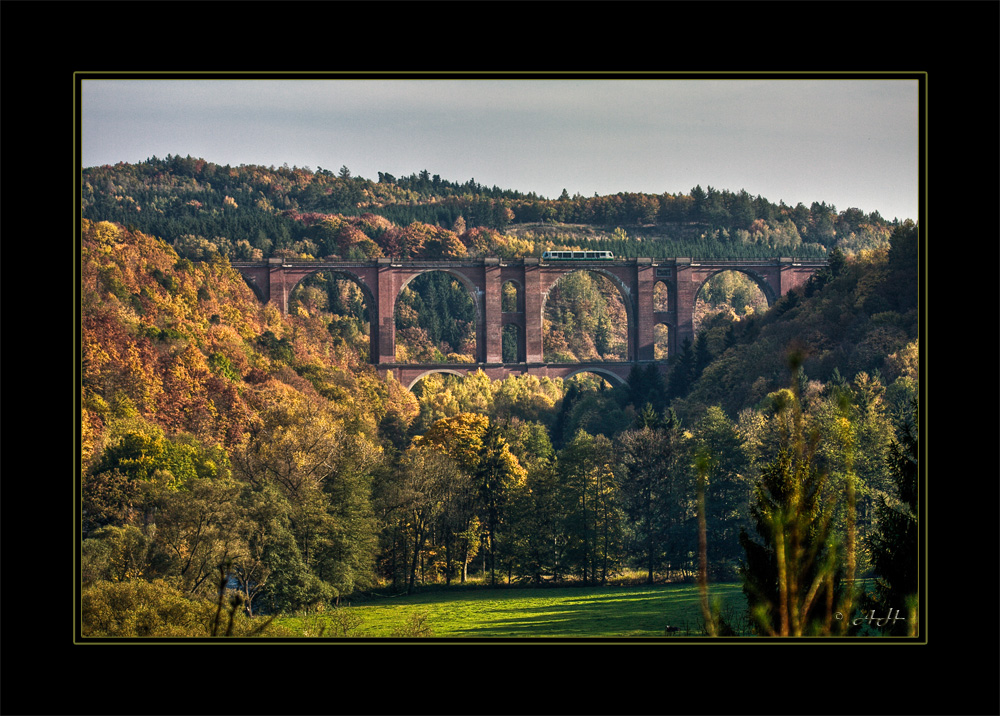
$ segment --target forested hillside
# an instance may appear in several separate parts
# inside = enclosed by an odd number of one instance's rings
[[[881,578],[872,602],[915,592],[908,570],[889,570],[917,560],[911,540],[918,385],[917,227],[814,204],[804,211],[715,190],[648,198],[646,214],[625,212],[628,196],[546,199],[420,175],[374,182],[324,170],[219,167],[202,160],[172,158],[85,170],[81,254],[80,485],[84,635],[203,635],[215,633],[220,577],[232,597],[233,633],[251,633],[263,616],[336,603],[339,598],[439,584],[602,583],[625,577],[643,581],[693,578],[705,561],[709,579],[744,579],[758,634],[784,633],[769,577],[775,556],[773,505],[789,498],[787,474],[815,475],[822,540],[795,577],[822,585],[815,604],[802,604],[801,633],[823,629],[821,609],[856,575]],[[636,368],[627,386],[612,388],[599,380],[430,376],[411,393],[367,364],[367,314],[354,285],[321,273],[295,290],[288,315],[259,302],[229,261],[278,255],[318,257],[536,255],[549,246],[607,241],[619,255],[643,254],[650,245],[631,239],[628,232],[660,231],[657,247],[703,247],[719,256],[738,250],[830,256],[829,268],[766,311],[748,305],[705,311],[696,341],[669,358],[667,373]],[[622,314],[598,279],[582,273],[551,298],[546,349],[557,360],[620,357]],[[453,286],[431,276],[400,299],[397,322],[404,359],[464,360],[474,315]],[[568,228],[545,220],[586,223],[589,230],[557,236]],[[743,290],[738,282],[714,289],[730,301]]]
[[[82,178],[83,218],[116,222],[168,241],[183,256],[198,260],[215,251],[230,259],[246,260],[273,256],[350,259],[379,256],[434,258],[453,256],[538,256],[548,248],[579,246],[616,252],[620,256],[770,257],[776,255],[819,257],[835,246],[846,254],[886,246],[894,225],[875,212],[868,214],[852,207],[840,211],[822,201],[791,206],[746,193],[695,186],[689,193],[652,195],[632,193],[590,197],[564,195],[553,200],[514,191],[482,187],[472,179],[460,185],[424,171],[401,179],[379,171],[378,181],[353,176],[346,166],[336,173],[326,169],[217,165],[205,160],[170,156],[141,163],[85,168]]]

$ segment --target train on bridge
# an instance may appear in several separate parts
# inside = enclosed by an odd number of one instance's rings
[[[614,260],[614,253],[610,251],[583,251],[576,250],[572,251],[545,251],[542,255],[542,260]]]

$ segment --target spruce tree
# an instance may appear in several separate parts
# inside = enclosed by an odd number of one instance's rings
[[[695,368],[695,356],[690,339],[686,338],[682,345],[680,354],[678,359],[671,369],[668,377],[667,394],[670,399],[684,397],[690,389]]]
[[[655,429],[661,427],[661,418],[653,408],[652,404],[647,402],[641,411],[637,415],[631,429],[640,430],[644,428]]]
[[[712,355],[704,333],[697,335],[694,344],[694,364],[691,379],[692,383],[699,378],[704,370],[712,360]]]

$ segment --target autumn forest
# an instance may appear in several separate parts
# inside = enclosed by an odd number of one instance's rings
[[[356,178],[348,168],[220,166],[204,159],[169,157],[82,170],[79,245],[79,591],[81,637],[280,636],[274,617],[366,598],[446,588],[523,589],[570,585],[738,582],[747,598],[747,636],[852,635],[850,623],[832,621],[834,611],[903,609],[909,620],[885,629],[885,635],[909,635],[918,615],[919,238],[917,224],[817,202],[790,206],[745,192],[697,186],[683,193],[543,197],[429,174]],[[318,272],[295,287],[286,312],[260,301],[231,262],[272,258],[325,260],[530,257],[559,248],[609,250],[621,257],[767,258],[784,256],[828,261],[806,285],[769,304],[752,280],[740,272],[720,272],[698,295],[695,338],[670,351],[658,335],[656,363],[634,365],[626,385],[612,385],[593,373],[562,380],[524,376],[492,381],[483,373],[429,375],[409,389],[369,364],[370,315],[360,288],[340,273]],[[626,313],[621,296],[600,273],[569,273],[548,296],[543,315],[546,361],[624,360]],[[466,289],[444,272],[426,272],[396,298],[397,361],[473,363],[476,313]],[[705,630],[709,635],[735,633],[731,619],[705,608]],[[505,360],[516,359],[516,347],[504,343]]]

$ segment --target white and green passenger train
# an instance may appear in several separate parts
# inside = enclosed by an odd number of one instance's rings
[[[614,254],[610,251],[545,251],[542,255],[542,260],[614,260]]]

